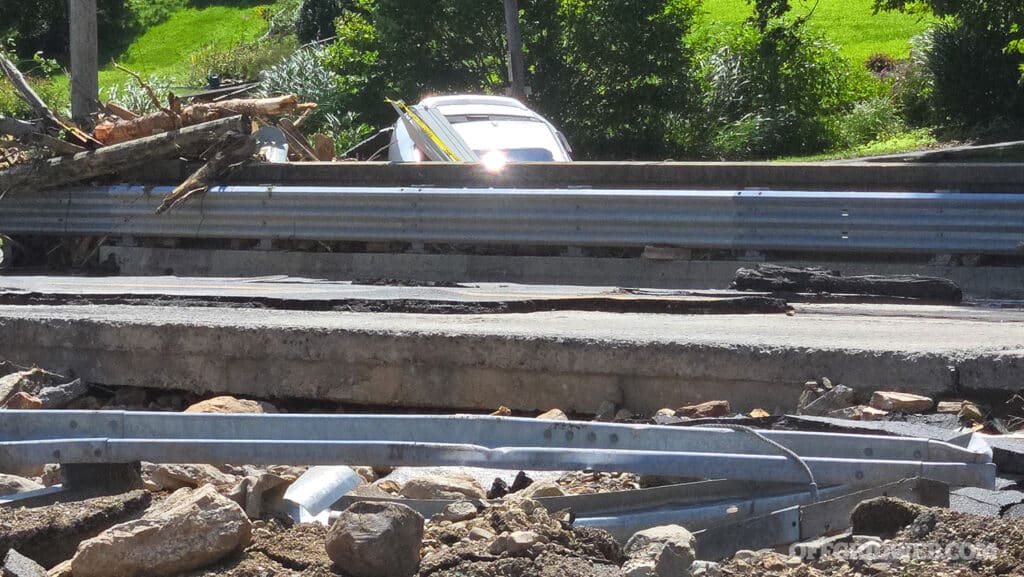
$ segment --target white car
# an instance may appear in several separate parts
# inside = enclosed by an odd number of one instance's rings
[[[437,109],[449,122],[466,143],[482,158],[499,154],[507,162],[571,162],[571,149],[564,137],[550,122],[515,99],[506,97],[478,95],[456,95],[425,98],[419,105]],[[394,126],[388,151],[388,160],[395,162],[419,162],[425,158],[410,137],[404,123],[399,120]]]

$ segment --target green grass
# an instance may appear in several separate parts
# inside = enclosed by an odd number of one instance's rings
[[[932,148],[939,142],[929,129],[917,129],[898,134],[889,138],[849,149],[810,156],[778,158],[778,162],[804,162],[845,159],[886,155],[910,152]]]
[[[117,58],[119,63],[143,75],[172,78],[183,84],[187,83],[191,74],[190,55],[208,44],[227,49],[241,41],[259,38],[267,29],[267,24],[260,14],[260,10],[275,4],[274,0],[267,0],[261,3],[241,5],[227,3],[200,7],[189,6],[175,11],[165,21],[150,28],[136,38]],[[102,64],[99,77],[102,98],[107,87],[133,81],[128,75],[113,68],[110,63]],[[65,75],[57,75],[53,79],[56,86],[67,91],[69,80]]]
[[[884,53],[896,58],[907,57],[909,50],[909,39],[926,30],[930,22],[918,16],[895,13],[872,14],[873,0],[792,0],[791,15],[800,16],[813,12],[809,21],[841,48],[842,54],[855,63],[863,63],[871,54]],[[747,0],[703,0],[706,21],[712,26],[714,22],[729,24],[741,22],[752,14],[752,7]]]

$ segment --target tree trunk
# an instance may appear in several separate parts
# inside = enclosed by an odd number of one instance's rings
[[[279,97],[256,99],[240,99],[211,103],[195,104],[184,108],[178,116],[162,112],[155,112],[130,120],[104,121],[97,125],[94,131],[95,138],[106,145],[124,142],[233,115],[243,114],[253,117],[267,117],[284,115],[304,107],[308,108],[315,105],[299,105],[296,96],[289,95]]]
[[[163,159],[183,157],[197,157],[220,140],[223,135],[230,131],[248,134],[251,128],[251,121],[245,116],[234,116],[128,142],[70,156],[15,166],[0,172],[0,197],[7,193],[30,193],[41,189],[57,187],[98,177]]]
[[[752,269],[742,267],[736,271],[733,285],[736,289],[767,292],[824,292],[836,294],[859,294],[907,298],[956,303],[962,302],[962,290],[953,282],[944,278],[903,275],[881,276],[857,276],[843,277],[839,272],[816,268],[794,268],[768,264],[761,264]]]

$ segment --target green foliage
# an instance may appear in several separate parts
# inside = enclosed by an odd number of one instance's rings
[[[662,159],[674,155],[675,151],[667,135],[665,118],[667,112],[685,105],[691,98],[691,63],[682,43],[694,18],[697,3],[690,0],[561,0],[556,13],[544,13],[544,3],[534,3],[541,13],[527,10],[524,31],[530,51],[526,59],[534,73],[532,84],[537,107],[563,129],[573,145],[576,157],[581,159],[618,158]]]
[[[338,89],[340,77],[324,64],[325,49],[321,48],[306,48],[296,52],[276,65],[265,70],[261,76],[260,94],[264,96],[271,96],[295,93],[301,102],[315,102],[318,106],[302,126],[303,130],[310,134],[320,132],[332,135],[339,152],[346,150],[364,138],[372,131],[371,127],[358,121],[354,113],[346,109],[345,99]]]
[[[894,101],[900,112],[901,116],[911,127],[926,127],[936,122],[933,99],[934,95],[935,80],[928,63],[933,37],[931,32],[926,32],[913,39],[909,58],[898,63],[890,76]]]
[[[149,95],[137,81],[131,79],[123,83],[112,86],[107,89],[106,99],[120,104],[137,113],[142,114],[157,111],[156,107]],[[166,97],[172,90],[173,84],[169,78],[158,76],[143,76],[146,82],[161,100],[166,104]]]
[[[851,65],[840,56],[837,48],[799,19],[777,18],[766,23],[765,29],[749,24],[710,38],[698,38],[693,45],[699,56],[698,70],[699,98],[692,109],[677,111],[673,118],[674,136],[688,156],[738,159],[771,157],[819,152],[835,146],[839,141],[836,118],[849,110],[854,102],[870,94],[872,87],[866,71],[859,77]]]
[[[280,62],[296,50],[295,40],[292,36],[263,38],[249,41],[240,41],[234,45],[226,48],[215,45],[208,45],[193,53],[189,58],[192,68],[191,80],[195,84],[201,84],[210,76],[248,81],[257,79],[261,71]]]
[[[16,6],[4,10],[4,21],[0,26],[0,34],[7,34],[17,42],[18,55],[23,58],[30,58],[32,54],[40,52],[66,63],[68,58],[69,33],[67,0],[19,0]],[[101,46],[101,54],[107,54],[120,47],[139,30],[139,24],[131,3],[121,0],[97,0],[97,25],[99,37],[108,41]]]
[[[335,21],[349,4],[349,0],[302,0],[297,12],[295,23],[295,30],[300,42],[304,44],[334,36],[335,30]]]
[[[982,126],[1005,120],[1024,122],[1024,4],[1020,0],[875,0],[875,10],[911,12],[929,10],[946,19],[935,27],[930,48],[927,55],[927,67],[933,82],[932,98],[937,115],[942,120],[969,126]]]
[[[838,145],[844,148],[850,148],[887,139],[904,132],[906,129],[899,110],[891,97],[874,97],[869,99],[856,103],[851,111],[839,117],[837,123]]]
[[[355,0],[338,20],[337,39],[328,49],[326,60],[330,68],[340,75],[338,86],[349,110],[357,112],[361,122],[381,126],[395,121],[394,112],[385,102],[385,98],[400,98],[413,102],[432,93],[493,92],[504,87],[503,34],[501,3],[475,0],[439,0],[435,2],[409,2],[402,0]]]

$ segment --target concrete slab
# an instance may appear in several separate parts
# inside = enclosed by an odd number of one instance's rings
[[[444,315],[259,310],[169,306],[0,306],[0,354],[13,361],[43,366],[102,383],[281,398],[307,398],[399,407],[490,410],[502,404],[516,410],[545,410],[555,406],[574,413],[592,413],[606,400],[640,413],[716,398],[728,398],[737,409],[793,410],[805,380],[826,376],[865,395],[879,388],[906,390],[932,395],[947,393],[955,386],[987,392],[1016,390],[1024,380],[1024,324],[1007,311],[977,311],[958,317],[944,307],[856,307],[800,305],[795,315],[666,315],[560,311],[528,314]],[[955,379],[956,369],[967,364],[978,369]]]

